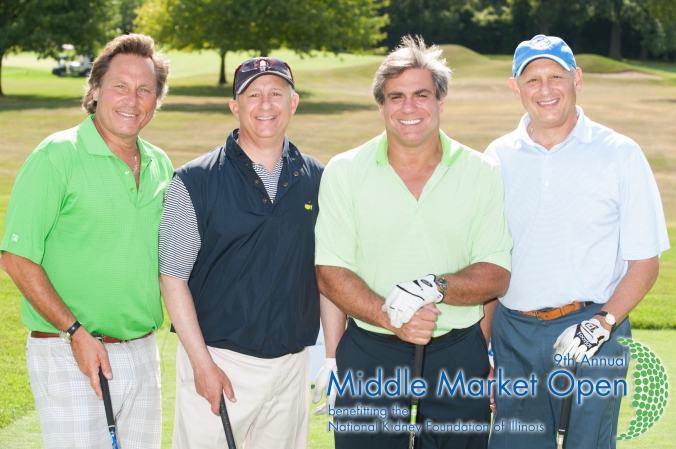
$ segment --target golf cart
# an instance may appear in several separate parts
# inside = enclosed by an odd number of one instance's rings
[[[52,74],[62,77],[67,75],[74,76],[88,76],[91,70],[93,58],[93,55],[75,55],[73,51],[74,47],[68,44],[66,44],[61,47],[69,53],[60,53],[58,62],[52,69]]]

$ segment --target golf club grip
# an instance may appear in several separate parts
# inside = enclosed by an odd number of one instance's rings
[[[562,402],[561,413],[560,420],[559,421],[558,432],[564,434],[567,430],[569,422],[571,406],[572,404],[572,394],[565,397]]]
[[[565,443],[567,431],[568,429],[573,397],[572,393],[562,399],[561,410],[557,434],[557,442],[559,448],[563,448]],[[575,366],[568,370],[573,374],[575,373]],[[565,389],[569,389],[568,381]]]
[[[423,362],[423,358],[425,349],[425,345],[415,345],[414,364],[413,375],[412,379],[420,378],[422,374]],[[417,420],[417,413],[418,405],[420,400],[418,396],[413,395],[411,399],[410,422],[412,424],[416,424]],[[415,432],[411,431],[409,435],[409,443],[408,448],[413,449],[415,445]]]
[[[412,379],[420,378],[422,374],[423,362],[423,358],[425,349],[425,345],[415,345],[414,366],[413,375]],[[411,404],[412,408],[415,407],[415,412],[417,415],[417,407],[420,400],[418,396],[413,395],[411,400]],[[415,423],[415,416],[412,412],[411,417],[412,423]]]
[[[224,395],[222,393],[220,400],[220,414],[223,425],[226,438],[229,449],[237,449],[234,438],[226,407]]]
[[[108,381],[99,367],[99,376],[103,399],[104,405],[107,421],[109,427],[115,427],[115,422],[112,405]]]

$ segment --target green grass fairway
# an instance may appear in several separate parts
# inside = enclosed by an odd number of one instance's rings
[[[618,63],[596,55],[578,55],[578,61],[583,70],[584,88],[578,99],[587,116],[632,138],[641,145],[655,174],[663,200],[672,246],[676,244],[676,64],[627,62]],[[326,163],[335,154],[357,146],[383,131],[383,124],[371,95],[371,82],[382,56],[328,55],[300,58],[287,50],[271,54],[289,61],[293,70],[301,102],[288,130],[288,137],[302,150]],[[19,54],[3,59],[2,83],[6,97],[0,97],[0,233],[4,227],[5,213],[14,178],[25,158],[48,134],[78,125],[86,117],[79,107],[79,99],[83,91],[84,78],[59,78],[50,74],[54,60],[38,60],[32,54]],[[237,124],[228,108],[232,85],[217,86],[219,61],[215,52],[190,53],[168,52],[171,61],[170,93],[154,120],[143,130],[142,137],[164,149],[177,167],[222,143]],[[492,140],[514,129],[524,111],[506,84],[511,68],[511,57],[481,55],[462,47],[449,45],[442,48],[455,73],[445,105],[441,126],[448,135],[472,148],[483,151]],[[24,346],[27,332],[20,322],[20,302],[18,292],[6,274],[0,272],[0,339],[3,343],[0,361],[0,448],[40,447],[40,433],[26,372]],[[661,358],[669,373],[676,373],[676,350],[670,342],[676,335],[676,252],[672,250],[662,255],[660,276],[654,288],[631,315],[634,328],[653,329],[636,331],[635,338],[649,347]],[[173,424],[175,335],[170,335],[166,324],[157,335],[162,355],[164,424],[164,446],[169,447]],[[676,408],[670,406],[655,427],[638,439],[617,444],[620,449],[671,447],[676,439]],[[311,417],[310,448],[333,448],[332,436],[326,434],[326,417]],[[236,64],[252,55],[228,54],[226,65],[229,83]],[[619,430],[625,431],[632,413],[626,401]]]

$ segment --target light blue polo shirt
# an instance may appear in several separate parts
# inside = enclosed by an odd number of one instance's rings
[[[505,296],[499,300],[508,308],[525,311],[561,306],[577,301],[607,302],[627,270],[627,261],[649,259],[670,248],[662,205],[657,185],[649,165],[639,146],[630,139],[588,119],[578,105],[578,121],[568,138],[548,151],[529,137],[527,130],[530,120],[528,114],[524,115],[517,129],[491,143],[485,153],[500,164],[505,184],[505,205],[507,221],[514,243],[510,286]]]

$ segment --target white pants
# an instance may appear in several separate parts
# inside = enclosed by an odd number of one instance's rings
[[[89,378],[79,370],[70,345],[59,338],[33,338],[28,336],[26,357],[31,386],[41,424],[45,449],[81,448],[86,449],[110,449],[111,441],[103,403],[91,388]],[[159,355],[154,334],[145,338],[124,343],[105,344],[114,377],[109,382],[113,410],[116,420],[119,449],[158,449],[161,444],[161,407]]]
[[[215,363],[225,372],[232,384],[237,402],[225,401],[236,444],[250,449],[306,449],[309,423],[310,377],[310,359],[308,347],[299,353],[271,359],[258,358],[223,349],[208,347],[209,351]],[[176,400],[173,449],[223,448],[227,447],[221,419],[212,413],[209,402],[196,392],[193,371],[186,352],[179,341],[177,353]]]

